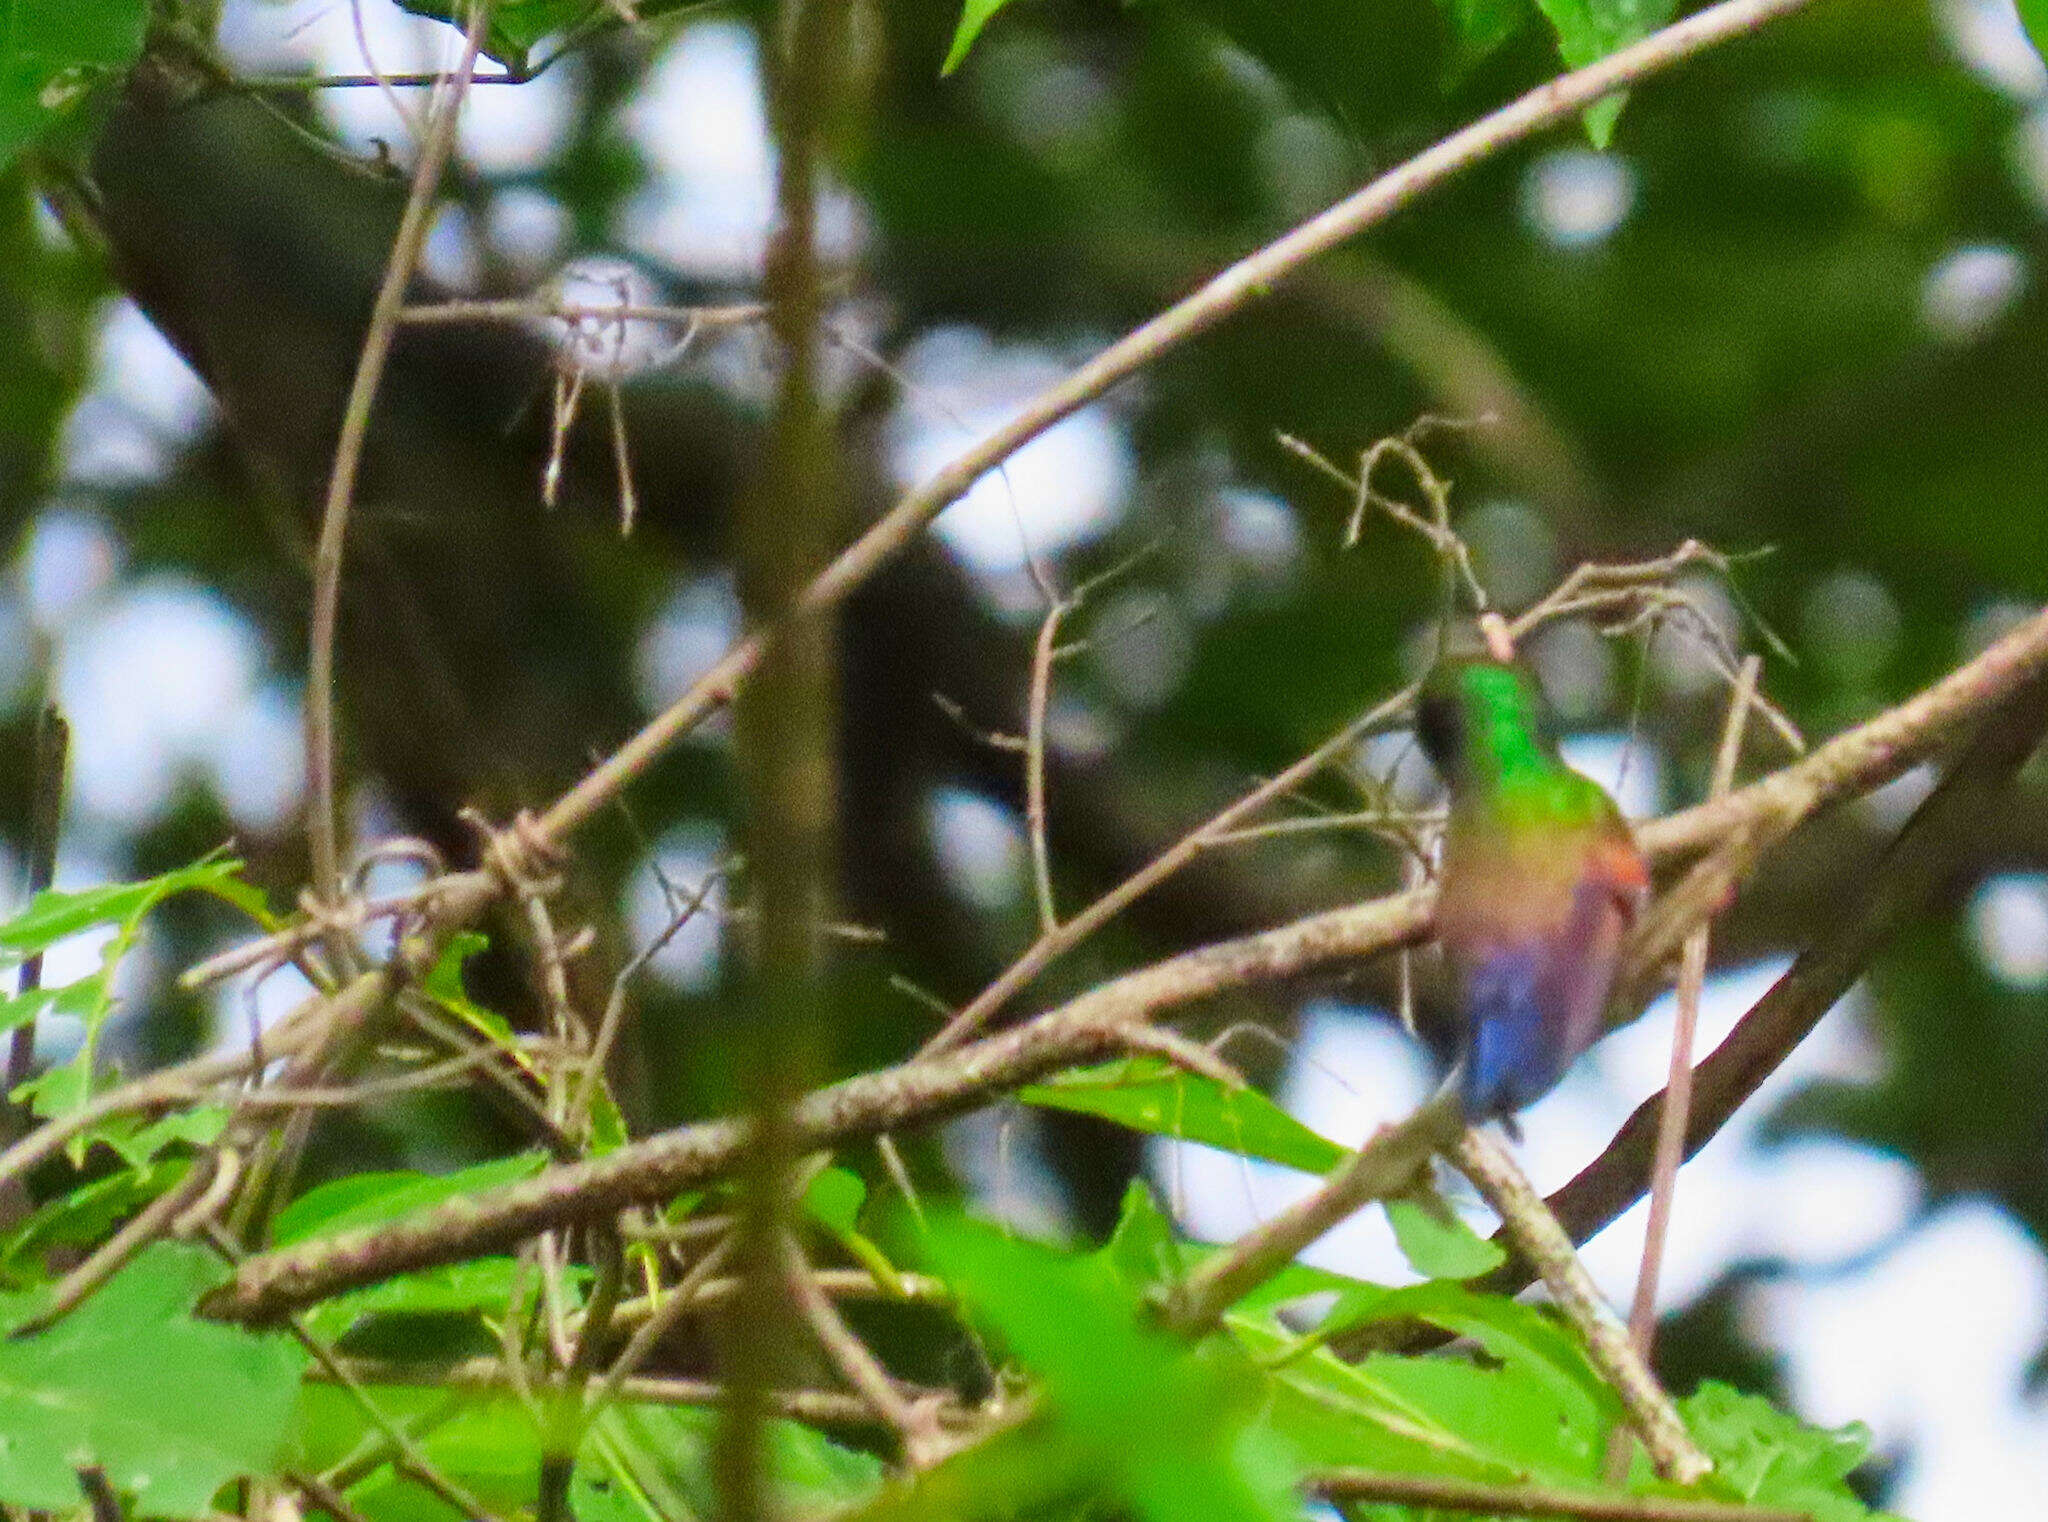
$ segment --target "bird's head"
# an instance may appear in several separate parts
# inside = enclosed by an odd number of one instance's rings
[[[1496,776],[1522,765],[1543,763],[1553,752],[1543,700],[1531,676],[1518,665],[1481,658],[1458,657],[1441,662],[1426,681],[1418,701],[1417,734],[1422,747],[1446,782],[1453,785],[1480,776]]]

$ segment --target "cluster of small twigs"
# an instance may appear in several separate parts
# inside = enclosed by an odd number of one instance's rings
[[[628,1014],[631,982],[661,942],[704,908],[708,883],[679,892],[664,930],[623,968],[595,1019],[578,1009],[560,975],[588,938],[552,922],[559,854],[531,825],[491,834],[483,873],[441,873],[406,893],[309,904],[302,920],[188,971],[193,985],[294,961],[324,989],[248,1054],[198,1059],[109,1090],[79,1115],[42,1125],[0,1156],[0,1182],[17,1176],[99,1119],[207,1101],[238,1116],[204,1165],[66,1280],[51,1314],[61,1314],[155,1234],[198,1235],[241,1257],[230,1225],[286,1119],[407,1090],[482,1084],[519,1096],[560,1160],[539,1177],[377,1228],[245,1258],[212,1310],[235,1320],[289,1320],[318,1300],[407,1270],[520,1243],[522,1291],[502,1322],[503,1353],[430,1373],[440,1384],[502,1388],[590,1415],[615,1398],[716,1403],[718,1383],[643,1371],[668,1331],[733,1299],[731,1217],[715,1215],[666,1232],[653,1212],[679,1192],[730,1176],[746,1149],[746,1127],[731,1121],[690,1126],[594,1156],[590,1143],[605,1051]],[[806,1096],[793,1116],[808,1155],[991,1103],[1048,1071],[1118,1051],[1146,1051],[1210,1073],[1194,1045],[1148,1024],[1216,994],[1333,971],[1426,933],[1426,889],[1199,950],[1132,973],[991,1037],[953,1023],[919,1057]],[[1526,1256],[1541,1265],[1637,1414],[1639,1432],[1667,1473],[1695,1476],[1703,1463],[1595,1297],[1573,1283],[1568,1240],[1496,1148],[1457,1130],[1441,1102],[1372,1141],[1302,1206],[1279,1215],[1201,1268],[1163,1310],[1168,1325],[1196,1334],[1318,1235],[1369,1200],[1402,1190],[1438,1150],[1480,1183]],[[1830,803],[1868,790],[2039,684],[2048,663],[2048,619],[2025,625],[1927,693],[1769,776],[1644,829],[1644,845],[1661,860],[1753,861],[1757,845]],[[859,1268],[819,1269],[793,1229],[783,1248],[785,1285],[841,1387],[776,1390],[772,1409],[813,1422],[884,1424],[911,1464],[926,1464],[1009,1417],[897,1379],[855,1337],[835,1308],[840,1298],[902,1293]],[[494,891],[519,906],[551,1022],[546,1036],[509,1040],[456,1026],[418,992],[450,916]],[[1507,627],[1521,638],[1556,616],[1621,610],[1711,553],[1689,546],[1647,566],[1585,567]],[[992,989],[1029,982],[1019,967],[1043,968],[1140,892],[1127,883],[1064,921],[1056,919]],[[1269,781],[1187,836],[1132,881],[1150,885],[1286,795]],[[417,1368],[342,1359],[297,1326],[325,1378],[350,1388],[429,1377]],[[1720,904],[1701,898],[1680,919],[1653,915],[1634,961],[1661,968]],[[393,952],[344,981],[329,948],[375,922],[394,926]],[[1346,741],[1401,717],[1393,699],[1344,730]],[[1789,1041],[1750,1064],[1749,1088],[1789,1049]],[[1631,1197],[1648,1173],[1616,1152]],[[577,1259],[597,1278],[579,1293],[569,1282]],[[330,1493],[347,1471],[306,1479]],[[1313,753],[1324,766],[1347,747],[1326,744]],[[920,1281],[910,1293],[942,1299],[940,1287]],[[1008,998],[983,996],[984,1018]]]
[[[565,308],[558,300],[406,310],[403,301],[483,36],[487,7],[471,9],[464,55],[422,128],[419,167],[350,399],[320,535],[308,704],[315,882],[294,923],[187,972],[188,987],[294,964],[317,990],[247,1052],[197,1058],[123,1084],[14,1140],[0,1156],[3,1187],[109,1118],[215,1103],[232,1119],[183,1180],[65,1276],[47,1316],[61,1317],[152,1239],[171,1233],[213,1243],[236,1267],[206,1310],[230,1322],[290,1325],[328,1379],[360,1401],[377,1436],[326,1472],[291,1477],[312,1503],[353,1522],[343,1490],[388,1461],[470,1517],[489,1514],[425,1457],[421,1428],[385,1416],[365,1387],[423,1376],[408,1366],[343,1357],[308,1331],[302,1312],[337,1295],[417,1269],[513,1249],[520,1265],[493,1355],[430,1372],[436,1385],[508,1389],[546,1420],[554,1456],[539,1493],[542,1522],[564,1515],[568,1471],[583,1427],[612,1400],[727,1403],[730,1383],[660,1373],[653,1363],[672,1330],[770,1286],[799,1318],[834,1386],[764,1391],[769,1408],[806,1421],[880,1426],[914,1470],[1009,1426],[1020,1405],[906,1383],[848,1326],[843,1302],[886,1294],[945,1303],[944,1287],[909,1275],[885,1286],[865,1267],[826,1266],[788,1202],[837,1147],[872,1139],[901,1178],[889,1137],[997,1101],[1048,1072],[1132,1050],[1235,1081],[1218,1056],[1159,1024],[1215,996],[1339,973],[1428,937],[1428,884],[1143,966],[989,1034],[1045,971],[1201,855],[1289,826],[1275,811],[1372,733],[1401,724],[1413,693],[1395,693],[1217,813],[1090,905],[1061,915],[1047,846],[1046,719],[1064,630],[1089,588],[1047,599],[1021,738],[1038,935],[908,1060],[795,1096],[783,1111],[699,1123],[628,1141],[604,1137],[606,1060],[631,1014],[633,983],[662,944],[711,902],[709,880],[673,897],[668,924],[618,972],[601,1011],[580,1006],[567,972],[591,938],[555,920],[573,835],[704,717],[729,703],[780,643],[822,619],[980,477],[1052,424],[1466,166],[1698,51],[1796,9],[1803,0],[1726,0],[1476,122],[1240,263],[1080,368],[903,500],[800,588],[778,621],[739,642],[687,693],[546,810],[484,831],[483,865],[379,897],[342,872],[335,837],[333,626],[355,471],[383,363],[400,322],[551,317],[574,324],[681,323],[683,344],[702,325],[767,317],[763,309]],[[1309,1197],[1208,1260],[1158,1308],[1163,1325],[1193,1337],[1361,1204],[1406,1189],[1439,1154],[1474,1180],[1578,1327],[1661,1474],[1694,1480],[1707,1466],[1623,1329],[1587,1286],[1570,1248],[1648,1188],[1671,1174],[1795,1045],[1931,881],[1941,829],[2007,781],[2048,723],[2048,614],[2022,625],[1917,697],[1738,789],[1732,783],[1746,716],[1756,713],[1797,751],[1798,734],[1756,691],[1756,671],[1730,644],[1711,645],[1735,695],[1713,797],[1641,830],[1645,851],[1678,878],[1632,943],[1620,999],[1639,1002],[1685,947],[1688,1002],[1696,1004],[1706,925],[1766,849],[1819,811],[1876,788],[1970,733],[1979,736],[1924,806],[1868,889],[1695,1074],[1681,1043],[1667,1107],[1655,1101],[1573,1185],[1543,1203],[1487,1137],[1462,1131],[1442,1098],[1373,1138]],[[273,1250],[247,1251],[290,1184],[313,1115],[402,1092],[482,1088],[518,1107],[551,1156],[536,1176],[378,1224]],[[1690,542],[1648,563],[1581,566],[1537,604],[1496,625],[1511,642],[1565,618],[1624,634],[1675,624],[1721,640],[1679,581],[1688,570],[1727,570],[1725,556]],[[497,904],[516,909],[547,1020],[545,1033],[519,1038],[464,1023],[423,991],[456,937]],[[1494,613],[1449,520],[1449,493],[1412,436],[1376,446],[1353,476],[1289,442],[1352,495],[1354,538],[1375,510],[1427,537],[1476,611]],[[1733,1514],[1705,1504],[1599,1500],[1327,1475],[1322,1494],[1534,1514],[1695,1519]],[[737,1197],[676,1225],[661,1213],[681,1192],[730,1184],[767,1119],[784,1127],[798,1160],[768,1208],[770,1251],[744,1258]],[[1390,829],[1420,859],[1432,821],[1370,809],[1354,822]],[[1383,491],[1378,468],[1392,458],[1412,474],[1420,505]],[[616,401],[614,427],[626,517],[632,493]],[[569,389],[558,400],[558,444],[575,410]],[[389,950],[374,954],[361,932],[388,926]]]

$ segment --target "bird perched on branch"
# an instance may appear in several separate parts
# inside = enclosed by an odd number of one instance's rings
[[[1420,701],[1418,737],[1450,790],[1450,811],[1442,858],[1435,925],[1450,966],[1455,1002],[1463,1023],[1462,1095],[1468,1121],[1508,1117],[1549,1091],[1600,1033],[1621,943],[1648,891],[1648,870],[1615,803],[1597,784],[1564,765],[1549,734],[1540,693],[1520,665],[1496,659],[1460,658],[1445,661],[1429,680]]]

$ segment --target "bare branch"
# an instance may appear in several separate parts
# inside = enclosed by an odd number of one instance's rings
[[[1332,1502],[1378,1503],[1489,1516],[1574,1519],[1578,1522],[1814,1522],[1811,1513],[1733,1503],[1569,1491],[1536,1486],[1487,1484],[1482,1482],[1342,1469],[1313,1476],[1306,1487],[1312,1493]]]
[[[1188,297],[1139,327],[1035,398],[1010,420],[903,497],[810,584],[792,615],[801,621],[827,612],[907,547],[933,518],[1024,445],[1169,352],[1262,298],[1313,259],[1389,218],[1428,191],[1517,142],[1566,121],[1598,100],[1801,8],[1811,0],[1723,0],[1620,51],[1551,81],[1458,131],[1220,273]],[[734,645],[679,699],[568,792],[540,820],[557,838],[579,827],[708,714],[728,702],[761,658],[769,633],[762,631]]]
[[[1703,923],[1685,941],[1677,987],[1677,1008],[1667,1086],[1669,1100],[1659,1130],[1644,1248],[1629,1317],[1629,1339],[1645,1365],[1652,1360],[1656,1319],[1656,1298],[1688,1114],[1695,1031],[1705,981],[1710,929]],[[1744,661],[1726,720],[1711,779],[1709,797],[1716,801],[1730,792],[1761,668],[1761,659],[1753,654]],[[1614,1484],[1625,1478],[1628,1461],[1627,1439],[1618,1435],[1608,1448],[1607,1479]]]
[[[1273,930],[1198,949],[1112,980],[1021,1026],[950,1051],[846,1080],[807,1096],[794,1111],[802,1147],[815,1148],[950,1116],[1052,1071],[1124,1050],[1121,1029],[1224,992],[1350,970],[1365,958],[1426,937],[1432,893],[1423,888],[1313,916]],[[250,1259],[210,1302],[213,1314],[248,1322],[407,1270],[506,1246],[557,1224],[605,1216],[628,1204],[653,1203],[731,1170],[745,1143],[746,1127],[730,1118],[688,1126],[630,1144],[598,1160],[551,1169],[542,1176],[370,1229],[312,1241]],[[2048,612],[2028,621],[1923,693],[1742,790],[1640,828],[1639,841],[1656,860],[1682,861],[1710,845],[1751,842],[1765,822],[1775,836],[1824,807],[1881,785],[1936,750],[2048,671]],[[1661,965],[1732,884],[1710,869],[1678,914],[1652,914],[1635,960]],[[1748,1089],[1721,1079],[1701,1087],[1702,1116],[1691,1129],[1693,1147],[1719,1126]],[[1648,1131],[1643,1133],[1643,1170],[1601,1176],[1598,1211],[1618,1188],[1632,1202],[1647,1172]],[[1838,989],[1812,1010],[1804,993],[1786,994],[1799,1036],[1833,1001]],[[1731,1039],[1701,1068],[1704,1074],[1760,1059]],[[1853,949],[1810,953],[1847,961],[1850,978],[1868,956]],[[1576,1237],[1583,1221],[1576,1205],[1557,1211]],[[468,890],[489,898],[491,878],[472,873]],[[1791,1045],[1781,1024],[1765,1049],[1780,1053]],[[1980,778],[1970,800],[1978,805],[1990,784]]]
[[[372,409],[394,338],[403,298],[431,226],[434,193],[454,146],[457,124],[487,28],[489,4],[472,5],[454,81],[428,129],[347,400],[315,553],[313,606],[306,702],[305,738],[310,799],[310,841],[315,889],[323,900],[338,900],[341,887],[337,838],[334,669],[336,632],[347,525]]]
[[[1695,1443],[1670,1400],[1630,1342],[1626,1329],[1603,1299],[1577,1255],[1572,1242],[1505,1149],[1482,1129],[1470,1128],[1449,1156],[1501,1217],[1506,1231],[1537,1266],[1545,1283],[1585,1347],[1590,1362],[1616,1392],[1661,1477],[1690,1485],[1710,1473],[1713,1464]]]

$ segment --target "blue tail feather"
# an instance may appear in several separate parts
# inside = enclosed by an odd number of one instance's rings
[[[1474,1122],[1512,1115],[1553,1088],[1576,1056],[1560,1027],[1562,1011],[1546,1009],[1544,967],[1544,958],[1536,948],[1495,951],[1465,971],[1464,1003],[1471,1023],[1463,1075],[1463,1098],[1467,1117]]]

